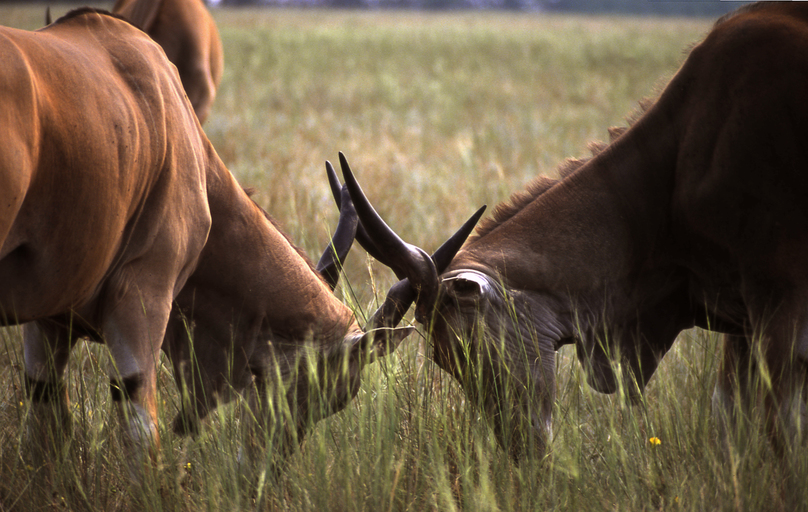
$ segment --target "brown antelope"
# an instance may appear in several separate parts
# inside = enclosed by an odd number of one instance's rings
[[[634,399],[639,396],[681,330],[696,326],[727,334],[724,366],[714,394],[714,405],[732,412],[736,395],[750,400],[747,376],[739,374],[754,366],[760,377],[767,428],[781,448],[800,419],[802,392],[808,355],[808,215],[808,94],[808,5],[761,2],[720,19],[702,42],[696,46],[662,93],[627,130],[613,130],[613,141],[597,150],[591,159],[568,162],[559,180],[540,178],[495,210],[418,301],[417,317],[429,326],[436,364],[455,376],[488,415],[501,442],[518,458],[527,442],[543,448],[548,441],[555,390],[554,353],[562,345],[574,343],[592,387],[608,394],[623,386]],[[363,226],[376,237],[395,240],[368,208],[359,205],[359,188],[350,188]],[[611,364],[620,357],[625,374],[616,376]]]
[[[0,27],[0,103],[0,121],[5,133],[0,150],[0,324],[24,323],[25,375],[33,404],[30,427],[33,441],[70,430],[68,395],[62,379],[72,347],[83,337],[106,344],[112,356],[111,393],[123,419],[134,472],[158,444],[156,370],[160,349],[168,355],[183,393],[183,407],[173,426],[186,433],[213,407],[239,393],[247,393],[256,423],[284,439],[299,439],[314,422],[345,407],[356,394],[363,365],[391,351],[413,328],[392,329],[404,313],[395,309],[400,300],[393,292],[365,331],[359,326],[352,311],[332,294],[340,262],[350,248],[358,224],[344,192],[348,212],[342,215],[333,245],[319,265],[328,282],[253,201],[219,159],[186,98],[176,70],[156,43],[129,23],[105,12],[85,8],[74,11],[36,33]],[[437,278],[432,260],[425,254],[411,271]],[[449,260],[474,226],[469,223],[448,244]],[[273,391],[286,399],[285,406],[272,396]]]
[[[120,15],[145,32],[163,48],[169,60],[176,66],[183,85],[200,123],[204,123],[208,116],[222,78],[223,68],[223,50],[217,27],[203,0],[117,0],[112,9],[113,13]]]

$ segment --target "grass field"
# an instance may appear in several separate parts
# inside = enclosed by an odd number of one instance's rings
[[[324,247],[337,218],[324,175],[323,162],[345,152],[366,192],[393,227],[406,238],[431,251],[481,204],[495,205],[539,173],[551,174],[564,157],[585,155],[587,141],[606,138],[608,126],[621,124],[642,97],[653,96],[683,61],[687,49],[709,30],[711,20],[608,18],[477,13],[375,12],[229,9],[214,11],[224,43],[226,75],[205,130],[225,163],[244,185],[257,188],[255,197],[314,259]],[[26,403],[20,393],[22,354],[18,327],[0,331],[0,510],[526,510],[808,510],[808,462],[794,455],[779,461],[757,429],[741,426],[728,441],[717,435],[709,410],[716,364],[716,336],[700,331],[685,332],[650,384],[644,405],[626,409],[618,397],[600,395],[587,388],[571,350],[563,349],[558,360],[559,383],[551,458],[513,465],[455,383],[424,357],[429,350],[421,336],[412,336],[395,355],[365,370],[361,392],[348,409],[318,424],[279,477],[268,476],[252,486],[240,477],[235,458],[239,442],[238,403],[215,412],[198,438],[176,438],[165,427],[179,407],[169,366],[161,367],[162,431],[161,464],[152,482],[135,492],[129,489],[106,378],[107,356],[102,346],[80,344],[70,364],[70,389],[74,404],[76,456],[60,466],[57,478],[44,486],[20,452]],[[390,271],[369,260],[358,246],[350,256],[339,293],[361,317],[372,310],[394,279]],[[44,3],[18,7],[1,4],[0,24],[31,29],[43,24]],[[54,15],[62,15],[68,7],[56,5]]]

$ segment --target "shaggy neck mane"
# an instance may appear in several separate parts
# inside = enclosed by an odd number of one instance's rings
[[[713,28],[715,28],[729,20],[739,15],[744,14],[755,11],[765,9],[769,7],[765,2],[759,2],[757,3],[745,4],[734,10],[726,14],[721,17],[714,23]]]
[[[612,127],[608,129],[609,137],[609,142],[594,141],[587,144],[592,156],[583,158],[568,158],[559,166],[556,173],[560,178],[556,179],[541,175],[529,182],[525,190],[519,191],[512,194],[508,201],[501,203],[495,207],[492,217],[484,219],[479,223],[474,234],[468,238],[470,242],[483,237],[511,218],[533,201],[572,174],[603,151],[633,125],[649,109],[654,101],[644,100],[640,102],[638,110],[628,118],[628,126],[620,127]]]

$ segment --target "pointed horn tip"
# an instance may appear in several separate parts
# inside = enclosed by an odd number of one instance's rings
[[[347,159],[344,153],[340,151],[339,153],[338,151],[338,156],[340,163],[340,164],[343,169],[347,167],[349,170],[350,168]]]
[[[487,208],[487,205],[483,205],[473,214],[472,214],[460,229],[459,232],[468,232],[469,235],[477,224]]]
[[[357,189],[361,190],[361,186],[359,186],[358,182],[355,177],[350,165],[345,157],[344,153],[340,152],[339,154],[341,170],[346,184],[352,182]]]
[[[344,180],[346,185],[363,195],[362,188],[359,184],[354,175],[349,164],[344,156],[344,154],[340,152],[339,154],[340,158],[340,164]]]
[[[330,161],[326,160],[325,165],[326,172],[329,183],[332,187],[336,184],[339,185],[339,180],[335,170],[333,166]]]
[[[341,191],[342,185],[339,180],[338,176],[333,166],[330,161],[326,160],[325,164],[327,177],[332,194],[338,209],[342,208],[341,207]]]
[[[466,228],[470,234],[479,221],[483,215],[487,208],[487,205],[482,205],[466,222],[462,228],[461,226],[461,232]]]
[[[332,189],[335,185],[338,189],[341,185],[338,176],[333,166],[330,161],[326,160],[325,165],[326,172],[329,183]]]

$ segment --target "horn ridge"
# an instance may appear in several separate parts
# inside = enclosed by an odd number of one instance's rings
[[[385,256],[380,261],[391,267],[399,278],[405,276],[409,278],[413,285],[420,289],[424,287],[433,287],[432,280],[437,281],[437,272],[431,258],[421,249],[405,242],[390,228],[372,206],[355,178],[343,153],[339,152],[339,156],[345,184],[350,192],[356,210],[366,231],[374,235],[372,239],[375,246]]]
[[[316,266],[316,270],[321,275],[333,291],[338,282],[343,265],[355,239],[359,222],[358,216],[351,199],[348,189],[343,187],[340,200],[341,208],[337,227],[330,242],[325,250]],[[339,183],[332,166],[330,172],[327,165],[327,173],[333,189],[332,172],[334,180]]]
[[[392,269],[396,274],[400,281],[391,287],[383,303],[374,313],[368,321],[368,328],[396,326],[403,318],[412,303],[417,301],[420,310],[430,310],[436,302],[439,288],[438,273],[445,271],[485,211],[485,205],[480,208],[445,242],[430,257],[421,249],[405,242],[388,226],[371,205],[355,178],[343,153],[339,152],[339,156],[345,184],[341,186],[331,163],[326,163],[331,187],[338,209],[344,202],[344,190],[348,190],[359,219],[356,238],[369,254]],[[371,238],[367,230],[375,234],[377,238]]]
[[[385,257],[375,244],[360,221],[358,225],[355,238],[362,248],[375,259],[389,267]],[[330,162],[326,160],[326,167],[331,191],[338,209],[341,208],[341,191],[344,187],[339,181],[337,174]],[[406,276],[396,274],[399,279],[402,279]]]

